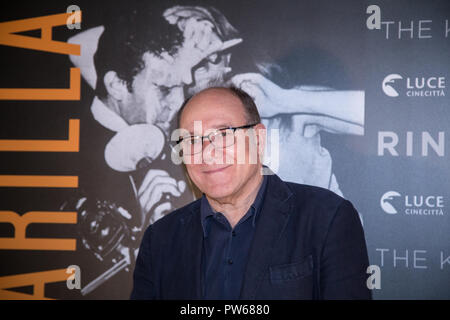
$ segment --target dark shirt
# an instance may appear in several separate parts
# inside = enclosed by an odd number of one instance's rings
[[[222,213],[214,211],[210,205],[205,195],[202,196],[201,203],[201,220],[203,231],[203,251],[202,260],[203,282],[203,295],[204,299],[221,299],[234,300],[239,298],[250,248],[254,234],[257,221],[258,213],[261,209],[267,184],[267,177],[264,176],[259,190],[254,202],[246,213],[236,225],[233,230],[226,218]]]

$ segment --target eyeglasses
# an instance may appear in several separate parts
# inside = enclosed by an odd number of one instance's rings
[[[202,152],[203,148],[203,143],[204,139],[208,139],[212,145],[216,148],[226,148],[234,145],[235,141],[235,131],[239,129],[247,129],[253,127],[259,123],[252,124],[236,127],[232,127],[216,129],[207,135],[205,136],[195,136],[183,137],[178,140],[177,144],[181,144],[183,155],[190,156]]]

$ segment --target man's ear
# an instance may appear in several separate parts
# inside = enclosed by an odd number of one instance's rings
[[[124,100],[127,94],[129,93],[126,82],[118,77],[116,72],[112,71],[108,71],[105,75],[103,80],[104,82],[105,87],[109,95],[115,99],[115,100],[120,101]]]

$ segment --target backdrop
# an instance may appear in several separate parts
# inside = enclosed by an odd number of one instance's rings
[[[171,161],[174,144],[170,134],[176,126],[176,112],[185,98],[210,85],[232,84],[245,90],[255,99],[269,135],[265,163],[285,180],[324,187],[350,200],[358,210],[364,228],[370,258],[369,281],[375,299],[450,299],[449,179],[450,175],[449,147],[450,5],[449,1],[267,1],[86,1],[76,0],[1,4],[0,17],[0,171],[0,299],[129,299],[134,264],[143,232],[149,224],[198,197],[182,166]]]

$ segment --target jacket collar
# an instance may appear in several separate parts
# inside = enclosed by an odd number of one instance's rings
[[[181,253],[181,261],[179,266],[182,270],[182,278],[177,285],[179,288],[179,292],[183,292],[183,296],[182,299],[202,299],[202,275],[201,271],[203,240],[203,234],[200,217],[200,209],[201,199],[198,199],[188,206],[190,213],[179,220],[181,221],[183,233],[181,237],[184,249]]]
[[[262,206],[265,194],[267,183],[267,177],[268,176],[264,175],[261,183],[259,189],[254,201],[245,216],[241,220],[248,215],[252,215],[251,220],[252,218],[252,226],[255,227],[258,214]],[[200,213],[201,211],[201,221],[204,237],[207,237],[208,234],[207,229],[207,218],[214,215],[216,212],[211,206],[204,193],[201,198]]]
[[[263,278],[266,271],[270,264],[274,249],[287,224],[290,213],[290,205],[289,198],[293,195],[287,184],[280,179],[276,174],[268,176],[267,192],[263,204],[251,248],[250,247],[249,259],[247,264],[240,296],[241,299],[254,299],[259,285]]]

